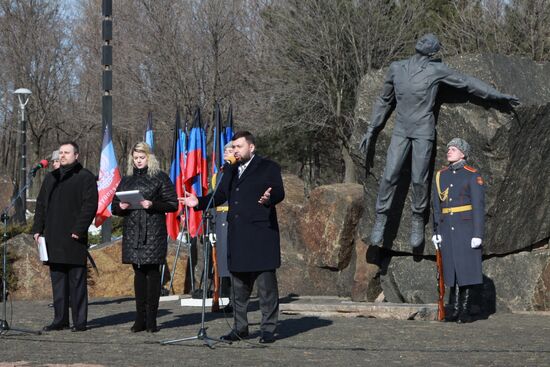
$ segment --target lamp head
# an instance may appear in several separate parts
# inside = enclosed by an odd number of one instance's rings
[[[29,98],[32,93],[29,89],[25,88],[20,88],[14,91],[14,92],[17,96],[21,105],[24,107],[27,103],[29,99]]]

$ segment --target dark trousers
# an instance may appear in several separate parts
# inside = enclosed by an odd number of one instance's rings
[[[87,287],[87,266],[63,264],[50,264],[50,274],[52,283],[52,287],[54,311],[54,320],[52,324],[59,325],[69,325],[69,298],[71,305],[73,326],[80,327],[86,327],[87,323],[88,302]]]
[[[136,305],[136,326],[140,327],[146,325],[148,329],[156,327],[156,320],[159,303],[160,293],[161,288],[160,281],[160,264],[149,264],[141,265],[133,264],[134,274],[134,285]]]
[[[262,317],[260,328],[262,332],[267,332],[274,333],[277,324],[279,308],[278,285],[275,269],[270,271],[254,272],[232,273],[232,285],[234,297],[232,299],[234,307],[234,329],[239,332],[248,330],[248,326],[247,311],[251,293],[253,289],[254,283],[256,283]]]
[[[376,206],[376,212],[382,214],[387,213],[390,209],[403,165],[412,148],[411,176],[412,192],[412,212],[416,214],[423,214],[428,204],[429,185],[428,180],[429,166],[434,142],[427,139],[415,139],[393,135],[387,152],[386,165],[380,183]]]

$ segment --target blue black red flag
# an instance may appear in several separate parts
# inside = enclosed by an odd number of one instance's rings
[[[154,148],[154,143],[153,122],[153,118],[151,110],[148,114],[145,132],[144,137],[144,141],[150,146],[151,150],[152,152]]]
[[[233,120],[232,106],[230,105],[228,110],[228,114],[226,123],[224,128],[225,132],[225,141],[229,143],[232,139],[234,133]]]
[[[184,170],[183,168],[185,164],[185,135],[181,128],[181,122],[179,110],[177,110],[174,130],[170,172],[170,180],[174,183],[178,197],[183,197],[184,195],[183,180]],[[182,204],[178,203],[178,212],[166,213],[166,220],[167,230],[169,237],[175,240],[179,232],[180,222],[180,213],[182,208]]]
[[[200,110],[197,106],[194,116],[193,124],[189,133],[187,156],[186,161],[184,174],[185,178],[184,184],[187,191],[199,197],[207,194],[208,190],[208,177],[206,151],[206,135],[201,122],[201,117]],[[191,208],[189,209],[188,226],[189,234],[194,237],[202,233],[201,224],[201,212]]]
[[[224,129],[222,124],[222,120],[220,108],[217,102],[215,106],[214,117],[213,142],[213,151],[211,160],[212,188],[216,187],[216,180],[217,174],[221,168],[224,162],[223,159],[224,152],[224,148],[226,143],[226,139]]]

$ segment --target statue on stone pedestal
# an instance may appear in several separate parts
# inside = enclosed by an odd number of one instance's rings
[[[482,81],[451,69],[439,60],[432,57],[440,50],[440,42],[434,34],[426,34],[419,39],[416,45],[416,54],[408,59],[394,62],[389,67],[380,96],[375,101],[369,126],[360,146],[362,152],[367,153],[373,136],[381,130],[394,109],[397,113],[395,125],[388,150],[385,169],[381,179],[376,205],[376,214],[375,223],[371,233],[371,242],[375,245],[381,245],[387,218],[404,161],[412,150],[411,176],[412,188],[412,217],[410,243],[415,248],[424,241],[424,213],[427,206],[429,189],[428,184],[429,165],[435,138],[435,119],[433,110],[439,87],[441,83],[463,90],[484,100],[505,103],[512,107],[519,105],[519,100],[514,96],[501,93]]]

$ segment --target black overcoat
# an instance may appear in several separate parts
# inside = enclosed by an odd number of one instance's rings
[[[273,270],[281,266],[279,230],[275,205],[284,200],[284,190],[280,166],[274,162],[259,156],[255,155],[239,179],[237,166],[226,169],[218,190],[214,199],[215,205],[220,205],[228,201],[229,209],[227,217],[228,227],[228,267],[231,272],[251,272]],[[272,188],[269,202],[263,205],[258,203],[259,199],[270,186]],[[206,207],[211,195],[199,198],[198,210],[202,210]]]
[[[88,229],[96,214],[98,203],[98,196],[96,176],[76,162],[64,171],[62,167],[47,174],[41,187],[37,200],[33,227],[31,232],[43,234],[45,237],[48,251],[49,263],[53,263],[77,265],[85,265],[87,260]],[[79,236],[78,240],[71,237],[73,233]]]
[[[116,191],[139,190],[145,199],[152,201],[152,206],[148,209],[132,209],[122,210],[119,205],[120,201],[115,195],[112,205],[113,214],[123,217],[122,262],[128,264],[164,264],[166,260],[167,246],[167,233],[165,212],[176,212],[178,208],[176,191],[174,186],[167,174],[161,171],[153,176],[147,175],[147,168],[141,169],[134,168],[133,175],[123,177]]]
[[[479,173],[473,168],[467,165],[454,169],[450,167],[439,171],[439,180],[440,190],[443,194],[444,200],[442,201],[437,189],[437,173],[434,182],[433,198],[434,212],[434,229],[436,234],[440,234],[442,238],[441,250],[443,262],[444,281],[447,286],[454,286],[456,282],[460,286],[482,284],[482,248],[471,249],[471,239],[475,237],[483,239],[484,231],[484,183]],[[454,213],[442,213],[443,208],[454,208],[466,205],[471,205],[473,209]]]

